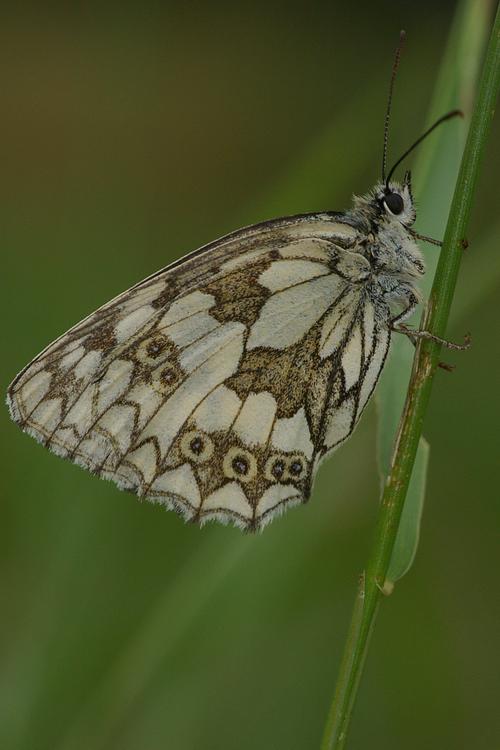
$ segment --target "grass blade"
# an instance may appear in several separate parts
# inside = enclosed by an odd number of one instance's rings
[[[423,341],[418,345],[410,384],[392,461],[392,467],[385,486],[375,534],[375,541],[360,585],[342,661],[337,688],[328,717],[322,745],[323,750],[338,750],[344,747],[353,707],[369,643],[394,548],[397,533],[421,434],[423,422],[430,396],[433,379],[440,358],[440,346],[432,341]],[[440,336],[445,334],[463,250],[464,242],[480,167],[489,133],[500,84],[500,8],[497,12],[489,43],[478,94],[450,210],[444,240],[424,321],[425,328]]]
[[[480,51],[485,45],[491,3],[483,0],[472,0],[461,4],[456,15],[444,56],[427,120],[429,125],[445,112],[460,107],[467,117],[471,111],[474,87],[480,62]],[[425,235],[442,238],[445,227],[445,218],[448,214],[465,141],[465,129],[462,122],[454,121],[441,128],[423,144],[414,167],[414,183],[418,200],[420,222],[416,225]],[[394,336],[389,360],[383,374],[376,396],[378,409],[378,461],[382,482],[389,472],[393,445],[405,399],[414,351],[410,342],[401,336]],[[428,458],[425,444],[420,444],[408,492],[408,504],[413,507],[423,506],[425,492]],[[427,297],[437,264],[438,254],[435,247],[425,245],[427,273],[421,285]],[[413,516],[408,513],[401,532],[404,539],[413,540],[407,553],[407,558],[413,560],[416,552],[412,545],[418,540],[420,515],[413,517],[418,526],[411,531],[406,525]],[[396,545],[401,552],[402,539]]]

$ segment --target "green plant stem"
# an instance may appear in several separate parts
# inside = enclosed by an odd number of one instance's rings
[[[411,379],[393,455],[390,473],[385,484],[372,548],[365,574],[361,577],[336,688],[323,736],[322,750],[339,750],[344,747],[352,711],[372,631],[382,594],[421,433],[434,375],[440,358],[440,346],[433,342],[422,340],[417,347]],[[484,63],[479,89],[452,202],[442,249],[422,327],[444,337],[466,237],[466,232],[481,161],[493,116],[495,103],[500,84],[500,7],[497,12]]]

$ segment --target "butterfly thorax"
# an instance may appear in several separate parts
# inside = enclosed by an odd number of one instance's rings
[[[354,207],[347,215],[363,236],[363,255],[370,261],[371,271],[369,283],[369,292],[372,297],[391,307],[399,303],[406,304],[411,296],[421,298],[415,283],[425,272],[425,264],[421,253],[409,229],[415,220],[415,212],[409,181],[402,184],[392,182],[388,187],[382,183],[378,184],[366,195],[354,198]],[[389,192],[393,196],[399,196],[400,200],[395,202],[398,213],[392,213],[386,201],[386,197]]]

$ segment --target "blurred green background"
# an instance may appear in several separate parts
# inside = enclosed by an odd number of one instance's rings
[[[182,254],[241,225],[299,211],[347,208],[352,192],[365,192],[379,177],[383,119],[392,55],[401,26],[409,38],[396,88],[391,153],[396,157],[423,128],[456,6],[455,2],[332,2],[20,4],[3,11],[0,29],[2,294],[2,389],[42,347],[103,302]],[[43,450],[9,421],[5,408],[0,421],[2,472],[0,600],[0,748],[7,750],[301,749],[318,747],[347,628],[357,580],[368,553],[378,504],[375,407],[371,405],[355,435],[320,471],[312,503],[289,513],[256,537],[213,524],[200,530],[161,508],[143,503]],[[472,330],[474,347],[465,355],[445,355],[458,369],[451,375],[439,371],[424,432],[432,446],[421,541],[414,567],[381,609],[355,711],[349,747],[422,749],[498,747],[498,663],[495,659],[498,506],[500,337],[498,176],[500,165],[497,120],[481,179],[449,335],[457,339]],[[430,231],[422,216],[419,230]]]

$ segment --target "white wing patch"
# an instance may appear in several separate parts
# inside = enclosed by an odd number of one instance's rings
[[[331,243],[327,241],[319,239],[313,239],[307,238],[293,241],[280,249],[280,254],[283,259],[294,258],[303,258],[320,261],[327,263],[331,257]]]
[[[136,408],[136,429],[141,432],[157,411],[163,402],[165,397],[164,393],[154,388],[147,384],[139,383],[130,388],[127,393],[127,401],[134,404]]]
[[[218,322],[206,312],[197,312],[191,316],[181,320],[171,325],[163,331],[174,343],[178,347],[183,348],[203,337],[210,333],[220,326]]]
[[[144,325],[150,321],[154,314],[154,309],[149,304],[134,310],[117,322],[115,329],[115,335],[118,343],[126,342],[138,332]]]
[[[203,503],[204,512],[208,515],[215,514],[221,514],[225,511],[229,511],[236,518],[240,517],[248,522],[252,517],[252,508],[245,494],[241,485],[237,482],[233,481],[226,484],[222,487],[210,494]]]
[[[314,450],[314,446],[311,440],[307,421],[304,408],[301,407],[296,414],[289,418],[283,418],[277,420],[273,431],[272,442],[275,447],[285,452],[290,452],[295,450],[302,451],[307,458],[311,458]]]
[[[347,337],[352,326],[360,301],[360,293],[358,289],[347,290],[346,285],[339,286],[339,293],[338,302],[325,318],[321,332],[320,347],[320,356],[323,358],[329,357],[340,348]]]
[[[62,400],[58,398],[41,401],[32,413],[32,420],[38,424],[43,425],[45,434],[48,435],[55,429],[60,421],[62,412]]]
[[[359,325],[355,325],[347,342],[343,350],[342,355],[341,362],[344,373],[345,381],[345,389],[350,390],[359,380],[362,361],[362,344],[361,333]]]
[[[273,262],[259,277],[259,284],[268,288],[272,293],[299,284],[301,284],[310,279],[323,275],[328,274],[328,267],[320,263],[304,260],[283,260]]]
[[[371,359],[361,386],[358,413],[362,410],[366,404],[374,389],[377,382],[387,354],[390,342],[390,335],[388,329],[382,329],[377,332],[377,336],[374,342],[374,348],[370,352]]]
[[[169,507],[175,507],[175,503],[181,503],[188,517],[194,514],[195,510],[199,507],[201,500],[200,491],[192,468],[188,464],[184,464],[177,468],[160,474],[149,487],[148,496],[164,503]]]
[[[52,379],[51,373],[47,371],[41,370],[35,374],[32,378],[21,380],[16,401],[13,405],[13,417],[17,420],[24,418],[24,414],[31,414],[47,393],[48,393]]]
[[[159,325],[160,329],[166,328],[197,313],[208,310],[215,304],[215,300],[213,296],[199,291],[195,291],[173,302],[166,313],[161,317]]]
[[[78,346],[70,350],[60,361],[59,366],[62,369],[67,369],[74,365],[85,356],[85,350],[83,346]]]
[[[188,373],[198,371],[203,364],[205,373],[211,371],[216,376],[218,367],[223,364],[223,371],[227,370],[225,362],[229,357],[230,363],[228,376],[236,370],[243,348],[243,337],[245,330],[243,325],[239,323],[229,323],[218,327],[213,331],[199,339],[182,350],[180,361],[181,367]]]
[[[354,398],[347,399],[338,407],[334,411],[329,422],[324,442],[326,447],[330,449],[336,446],[348,437],[352,430],[352,423],[355,413],[355,407]]]
[[[247,397],[239,412],[232,429],[242,442],[249,446],[266,444],[273,426],[277,409],[277,404],[275,399],[271,394],[264,391],[259,393],[250,393]],[[260,416],[256,420],[256,415]]]
[[[122,396],[126,393],[130,385],[133,374],[133,363],[128,360],[119,359],[111,362],[106,372],[101,381],[98,389],[97,412],[102,413]]]
[[[293,505],[301,501],[301,497],[294,487],[287,485],[276,484],[268,488],[264,493],[261,500],[260,507],[263,514],[268,515],[270,521],[271,519],[270,514],[286,501],[289,506],[294,501]]]
[[[266,347],[274,349],[283,349],[297,343],[327,311],[344,287],[344,281],[334,274],[329,274],[287,288],[272,295],[265,304],[258,320],[252,328],[246,348]]]
[[[193,413],[193,419],[201,430],[208,432],[226,431],[231,428],[241,408],[242,402],[235,392],[221,384],[204,399]]]
[[[252,530],[261,528],[282,511],[308,499],[319,458],[342,442],[352,431],[379,377],[389,343],[389,331],[369,295],[364,294],[371,265],[357,252],[358,230],[328,213],[282,220],[240,231],[175,264],[109,302],[48,347],[12,382],[7,399],[15,422],[51,449],[124,488],[182,513],[186,519],[201,523],[213,519]]]

